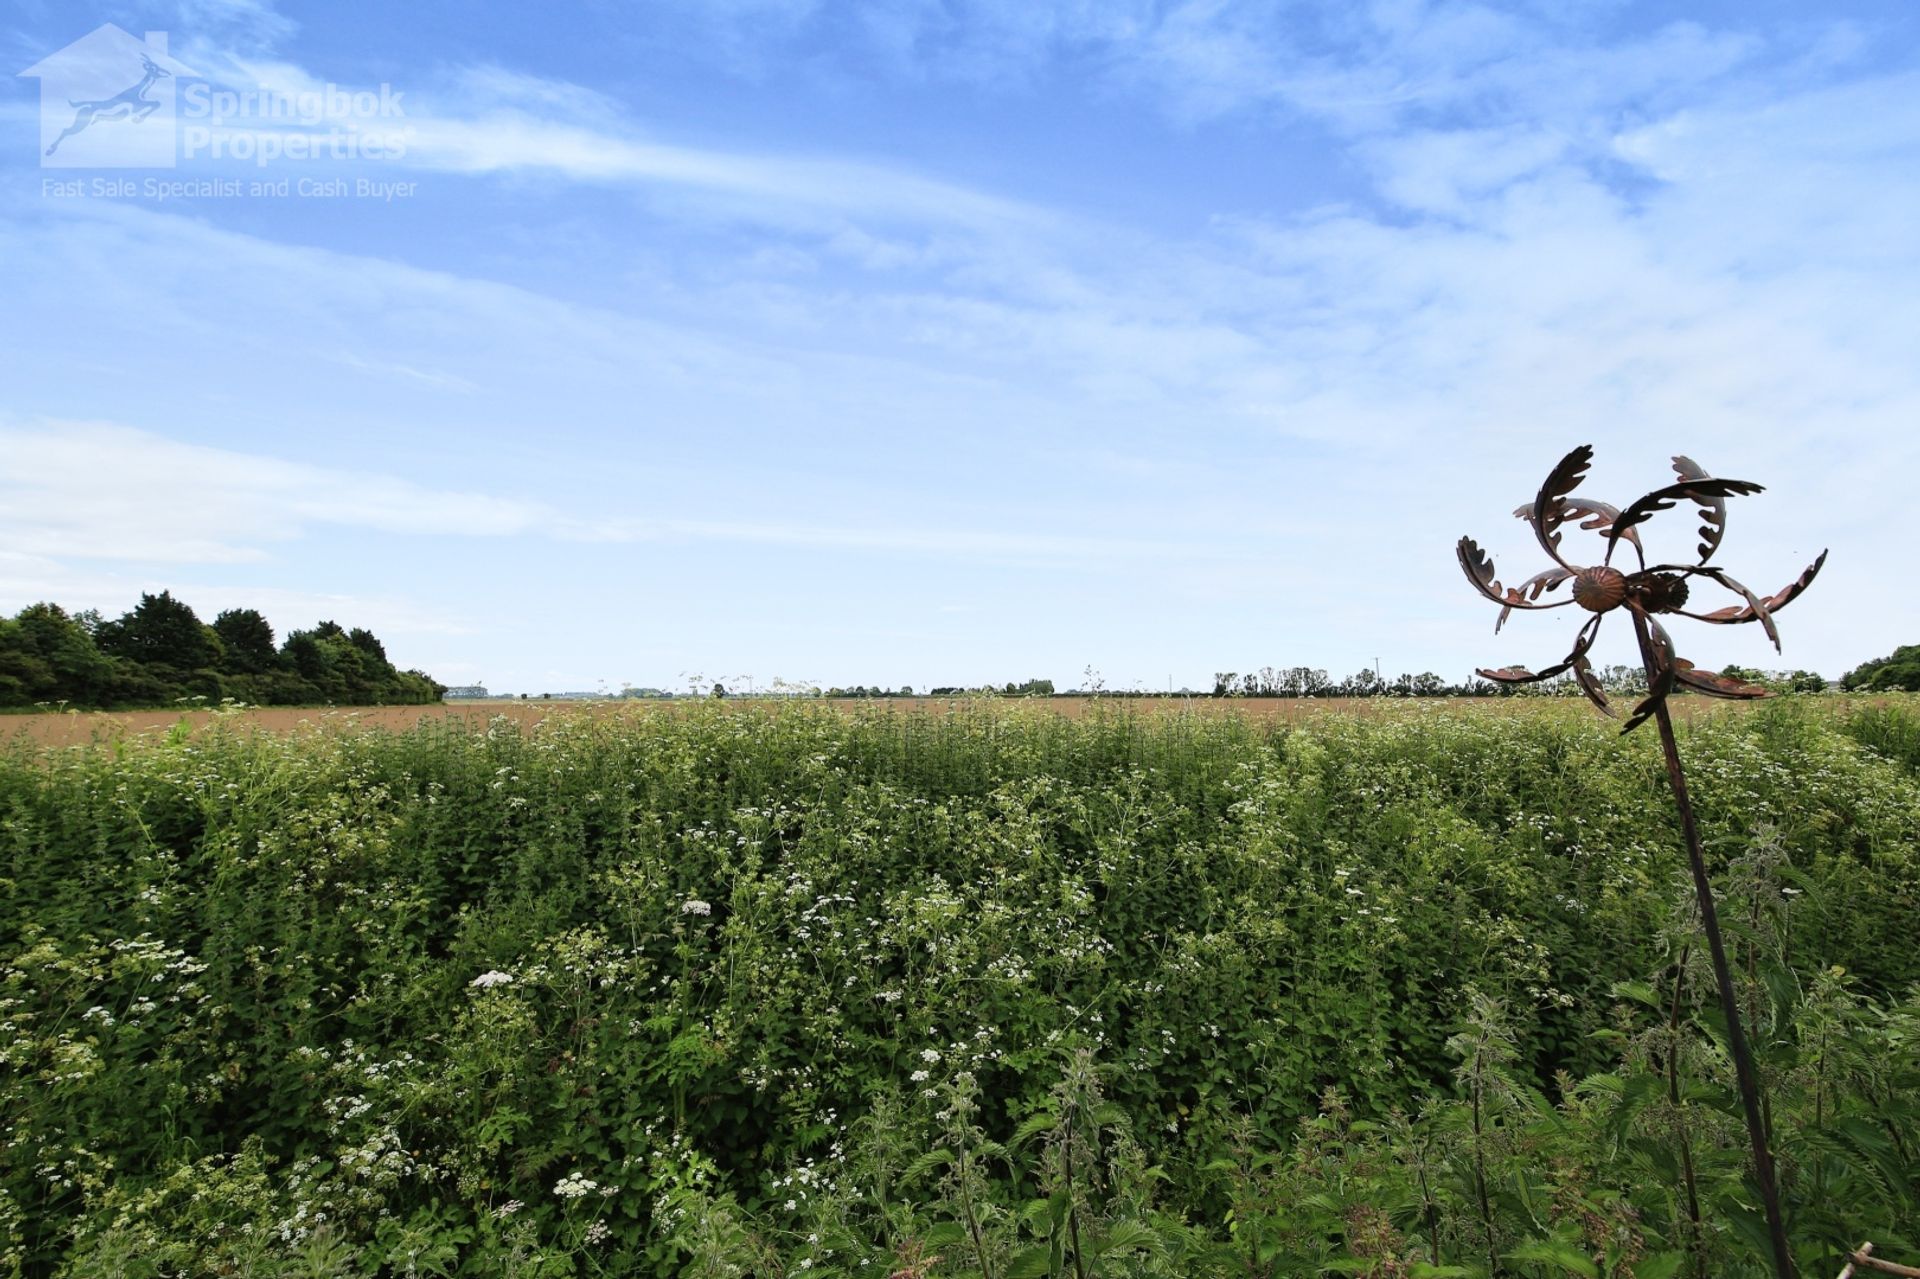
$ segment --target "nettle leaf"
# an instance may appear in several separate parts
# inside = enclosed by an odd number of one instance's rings
[[[1044,1279],[1052,1272],[1052,1249],[1047,1244],[1030,1248],[1013,1258],[1006,1271],[1007,1279]]]
[[[1664,1008],[1663,1002],[1647,982],[1636,980],[1627,980],[1614,983],[1610,991],[1615,997],[1629,999],[1657,1009]]]
[[[1114,1223],[1105,1234],[1100,1251],[1103,1255],[1121,1252],[1141,1250],[1154,1251],[1160,1246],[1160,1237],[1148,1224],[1135,1220],[1123,1220]]]
[[[1665,1252],[1641,1259],[1632,1268],[1633,1279],[1670,1279],[1681,1272],[1688,1260],[1687,1254],[1683,1252]]]
[[[964,1243],[967,1237],[965,1229],[959,1222],[942,1222],[929,1228],[921,1238],[921,1242],[929,1251],[942,1248],[952,1247]]]
[[[954,1154],[945,1147],[921,1154],[901,1174],[902,1183],[910,1184],[933,1172],[942,1170],[954,1161]]]
[[[1547,1264],[1556,1267],[1565,1273],[1588,1279],[1599,1279],[1600,1271],[1591,1258],[1570,1244],[1557,1240],[1535,1240],[1519,1245],[1507,1254],[1509,1260]]]

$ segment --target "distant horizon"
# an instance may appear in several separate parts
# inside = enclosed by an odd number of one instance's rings
[[[1920,597],[1903,589],[1920,513],[1904,489],[1920,462],[1920,10],[1887,0],[1587,4],[964,0],[938,7],[817,0],[664,0],[641,11],[416,4],[330,12],[260,0],[114,0],[90,6],[17,5],[1,23],[0,230],[11,304],[0,317],[0,613],[43,600],[115,613],[165,587],[201,612],[258,606],[281,632],[331,616],[378,632],[399,667],[520,692],[684,683],[687,671],[842,686],[1053,680],[1198,687],[1231,663],[1441,674],[1560,660],[1571,613],[1516,614],[1500,633],[1454,561],[1454,540],[1470,534],[1515,584],[1547,562],[1514,510],[1571,447],[1597,448],[1584,495],[1620,504],[1671,480],[1673,454],[1767,489],[1732,501],[1721,564],[1756,591],[1775,592],[1828,550],[1817,587],[1781,615],[1782,652],[1754,626],[1683,626],[1682,652],[1701,665],[1840,673],[1920,639]],[[1689,554],[1698,518],[1680,508],[1645,526],[1659,556]],[[1593,660],[1634,661],[1629,627],[1609,627]]]

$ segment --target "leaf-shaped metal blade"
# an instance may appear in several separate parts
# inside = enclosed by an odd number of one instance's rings
[[[1761,623],[1768,637],[1773,643],[1777,651],[1781,651],[1781,641],[1768,604],[1750,590],[1722,570],[1704,567],[1698,570],[1700,575],[1708,577],[1747,600],[1747,611]]]
[[[1592,672],[1591,663],[1583,656],[1573,665],[1573,673],[1576,681],[1583,692],[1601,712],[1611,717],[1615,716],[1602,685]]]
[[[1496,623],[1495,634],[1500,632],[1514,607],[1540,609],[1557,608],[1574,602],[1571,598],[1547,604],[1536,603],[1542,595],[1574,576],[1570,569],[1557,567],[1542,571],[1518,586],[1507,589],[1503,598],[1503,608]]]
[[[1579,527],[1584,530],[1606,532],[1620,515],[1619,509],[1608,503],[1592,499],[1568,498],[1561,502],[1567,518],[1580,518]],[[1631,542],[1644,563],[1644,550],[1637,531],[1630,529],[1623,534],[1623,539]],[[1534,517],[1534,505],[1530,503],[1515,508],[1514,515],[1532,525]]]
[[[1530,520],[1539,541],[1550,556],[1564,567],[1571,567],[1558,551],[1559,527],[1568,517],[1565,499],[1582,481],[1590,465],[1594,449],[1589,445],[1581,445],[1569,452],[1550,472],[1535,499]]]
[[[1708,478],[1685,481],[1656,490],[1642,497],[1625,509],[1609,528],[1605,562],[1609,563],[1618,541],[1630,529],[1645,521],[1657,512],[1670,509],[1679,501],[1747,495],[1763,491],[1763,486],[1749,481]]]
[[[1771,696],[1770,691],[1762,686],[1726,676],[1715,672],[1696,668],[1689,662],[1682,660],[1675,664],[1675,675],[1679,682],[1706,695],[1725,699],[1748,700]]]
[[[1762,600],[1769,614],[1776,613],[1803,593],[1817,576],[1827,557],[1827,552],[1823,550],[1819,557],[1797,578],[1772,596]],[[1734,605],[1702,614],[1682,611],[1680,615],[1715,624],[1740,624],[1759,620],[1759,615],[1746,605]]]
[[[1636,610],[1636,618],[1645,624],[1650,642],[1643,646],[1649,660],[1649,695],[1637,705],[1622,729],[1622,735],[1628,734],[1648,720],[1671,693],[1675,685],[1677,660],[1671,638],[1656,620]]]
[[[1584,517],[1579,525],[1582,529],[1605,532],[1610,530],[1620,517],[1620,510],[1608,503],[1587,499],[1569,499],[1563,504],[1570,515]],[[1620,536],[1632,543],[1644,564],[1644,550],[1636,529],[1628,528]]]
[[[1483,678],[1501,683],[1514,684],[1533,682],[1544,677],[1535,674],[1525,667],[1516,666],[1495,669],[1485,668],[1476,668],[1476,674]]]
[[[1698,562],[1704,564],[1719,546],[1724,536],[1727,507],[1723,497],[1696,497],[1695,501],[1702,511],[1702,522],[1699,532]],[[1675,455],[1672,459],[1673,469],[1682,482],[1712,478],[1695,461],[1683,455]]]
[[[1603,615],[1595,615],[1578,633],[1573,651],[1563,661],[1536,673],[1524,667],[1510,667],[1495,669],[1480,669],[1475,672],[1484,678],[1502,683],[1517,684],[1543,681],[1568,671],[1581,661],[1594,642]]]
[[[1472,538],[1463,536],[1456,545],[1457,557],[1465,574],[1478,591],[1497,604],[1506,604],[1492,560]]]

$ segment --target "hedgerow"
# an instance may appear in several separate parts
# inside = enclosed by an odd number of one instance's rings
[[[1747,1275],[1765,1264],[1738,1110],[1655,745],[1554,705],[1407,708],[1283,724],[1116,709],[1077,720],[1018,705],[961,703],[945,713],[693,705],[587,710],[520,727],[251,733],[237,717],[207,731],[0,756],[0,1117],[0,1271],[38,1275],[1296,1275]],[[1920,1228],[1920,947],[1920,778],[1881,743],[1913,740],[1906,706],[1855,712],[1792,699],[1749,714],[1696,718],[1683,737],[1764,1078],[1796,1247],[1810,1268],[1868,1237],[1890,1256]]]

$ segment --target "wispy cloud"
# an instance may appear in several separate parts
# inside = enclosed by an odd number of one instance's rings
[[[891,165],[843,157],[766,153],[677,143],[655,135],[611,97],[580,85],[487,65],[457,67],[400,88],[402,115],[366,122],[382,139],[383,169],[483,176],[523,175],[583,183],[680,189],[732,202],[723,207],[734,217],[758,221],[828,214],[941,226],[1017,227],[1046,223],[1050,215],[1038,206]],[[288,59],[202,35],[182,45],[182,55],[216,83],[248,90],[263,89],[293,100],[325,91],[325,78]],[[202,154],[233,155],[235,138],[313,131],[295,117],[275,122],[245,115],[201,125],[209,137]]]
[[[0,517],[8,544],[25,553],[54,557],[164,563],[244,563],[267,559],[269,548],[317,525],[344,525],[393,533],[501,536],[532,531],[551,517],[535,503],[430,488],[387,476],[289,463],[267,456],[188,444],[113,424],[51,422],[0,427]]]
[[[264,612],[280,634],[325,619],[367,627],[386,638],[408,639],[410,648],[420,648],[415,637],[472,637],[483,629],[470,617],[460,613],[445,613],[398,594],[301,590],[267,580],[241,580],[233,582],[183,582],[176,568],[158,571],[90,564],[83,566],[35,555],[0,550],[0,600],[9,611],[30,602],[51,601],[71,610],[95,609],[112,618],[133,607],[141,593],[172,592],[190,604],[206,620],[229,608],[254,608]]]
[[[47,422],[0,427],[0,531],[15,554],[51,564],[55,558],[179,564],[243,564],[267,560],[275,546],[330,526],[404,535],[491,538],[537,536],[565,542],[612,543],[712,542],[817,548],[899,555],[1052,561],[1167,555],[1176,549],[1147,539],[1113,539],[1046,532],[717,520],[662,513],[650,516],[557,507],[545,501],[439,488],[385,474],[288,462],[266,454],[195,445],[112,423]]]

